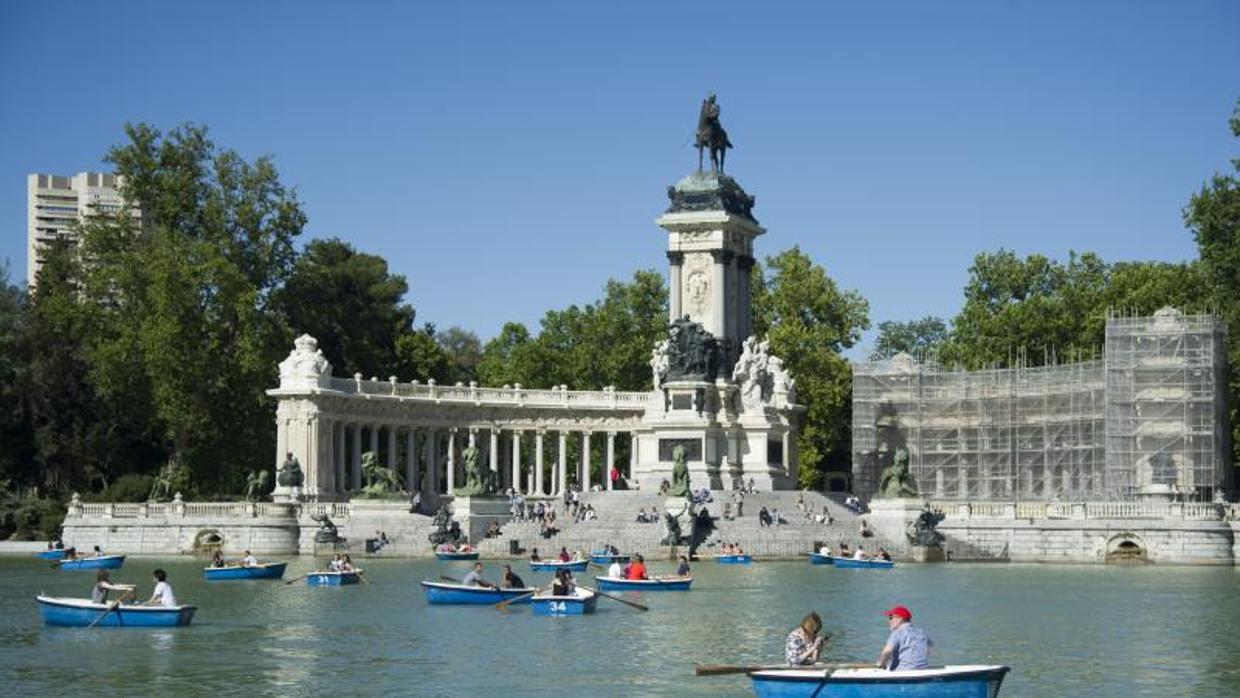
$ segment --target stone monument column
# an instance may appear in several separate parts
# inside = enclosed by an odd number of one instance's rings
[[[408,425],[406,435],[406,489],[412,492],[421,489],[422,483],[419,482],[418,474],[416,431],[416,427],[412,425]]]
[[[567,489],[567,432],[561,428],[558,434],[559,438],[558,449],[558,478],[557,495],[562,495]]]
[[[435,429],[429,428],[426,433],[425,444],[426,451],[425,456],[426,467],[428,475],[428,486],[431,491],[437,493],[439,492],[439,483],[437,437]]]
[[[682,270],[684,259],[684,253],[677,251],[667,251],[667,257],[669,264],[669,322],[678,318],[683,314],[682,292]]]
[[[729,317],[732,313],[732,309],[728,307],[727,300],[728,275],[727,270],[733,254],[729,249],[715,249],[710,251],[714,264],[713,295],[711,315],[712,323],[710,330],[715,337],[730,337]]]
[[[738,326],[737,336],[743,340],[753,334],[752,321],[752,314],[744,312],[743,308],[752,308],[751,281],[752,271],[755,261],[751,255],[737,255],[736,260],[736,265],[738,276],[738,301],[736,311]]]
[[[496,481],[500,480],[498,476],[500,471],[499,458],[499,433],[493,425],[490,429],[490,437],[488,457],[489,457],[489,467],[492,472],[496,474]]]
[[[535,462],[534,485],[535,492],[540,496],[544,494],[543,472],[544,468],[544,429],[538,429],[535,433]]]
[[[606,489],[610,491],[614,489],[614,484],[611,475],[611,471],[615,466],[615,441],[616,433],[612,431],[607,432],[606,455],[603,477],[606,484]]]
[[[581,473],[580,483],[582,492],[588,492],[591,485],[590,462],[590,442],[591,432],[587,430],[582,433]]]
[[[356,421],[353,426],[352,455],[352,461],[350,471],[350,491],[361,490],[361,456],[362,424]]]
[[[388,442],[387,467],[394,472],[398,472],[397,445],[397,427],[393,424],[387,425],[388,435]]]
[[[337,433],[336,444],[336,452],[335,464],[336,472],[334,480],[334,494],[337,496],[344,495],[347,490],[346,481],[346,449],[347,423],[339,420],[335,424],[335,429]]]
[[[518,493],[522,493],[521,480],[520,428],[512,430],[511,451],[511,481],[513,489]]]
[[[456,428],[448,428],[446,459],[446,490],[449,495],[456,489],[456,473],[455,444]]]

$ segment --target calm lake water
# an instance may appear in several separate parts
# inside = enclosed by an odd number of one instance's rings
[[[94,572],[53,571],[45,561],[0,557],[0,681],[9,695],[282,694],[509,696],[752,695],[745,676],[694,678],[693,664],[781,661],[784,637],[808,610],[818,610],[832,635],[829,660],[873,660],[887,635],[881,610],[903,602],[936,643],[933,659],[942,663],[1004,663],[1013,667],[1002,696],[1240,695],[1240,573],[1231,568],[1131,568],[1033,565],[904,565],[888,571],[836,569],[789,562],[731,566],[697,562],[693,591],[629,596],[651,606],[646,614],[602,598],[597,615],[573,618],[533,617],[526,606],[506,615],[489,607],[427,606],[417,581],[443,574],[462,576],[467,564],[372,559],[364,562],[373,584],[332,589],[276,582],[203,582],[200,560],[131,557],[112,580],[139,583],[141,593],[151,593],[150,570],[164,566],[180,600],[200,606],[192,627],[167,630],[45,628],[33,600],[37,592],[88,597]],[[530,582],[550,579],[519,563],[516,570]],[[313,567],[309,558],[292,562],[289,578]],[[500,566],[487,562],[488,577],[494,579]],[[654,571],[670,571],[670,563],[654,563]]]

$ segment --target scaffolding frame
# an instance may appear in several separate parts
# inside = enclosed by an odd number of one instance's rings
[[[1227,422],[1225,328],[1216,316],[1184,316],[1169,308],[1149,317],[1108,316],[1104,359],[1066,364],[973,371],[945,370],[934,363],[919,363],[907,355],[853,365],[853,444],[854,492],[865,497],[876,492],[880,474],[900,448],[908,450],[911,473],[922,495],[945,500],[1032,500],[1055,501],[1122,500],[1163,493],[1190,501],[1207,500],[1231,487],[1229,431]]]

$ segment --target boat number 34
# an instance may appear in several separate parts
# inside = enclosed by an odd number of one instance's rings
[[[567,603],[563,601],[551,601],[550,604],[550,608],[552,612],[567,612]]]

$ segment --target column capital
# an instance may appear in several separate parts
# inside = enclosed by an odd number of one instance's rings
[[[755,263],[755,258],[749,255],[737,255],[736,259],[738,268],[743,271],[748,271],[752,269]]]
[[[728,264],[736,254],[732,250],[720,249],[710,250],[711,256],[717,264]]]
[[[684,260],[684,252],[678,251],[672,251],[668,250],[666,254],[670,264],[677,266],[682,265]]]

